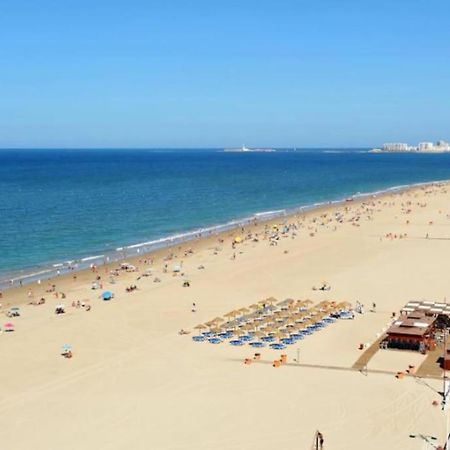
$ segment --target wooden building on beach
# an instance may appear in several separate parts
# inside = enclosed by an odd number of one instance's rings
[[[391,326],[387,331],[387,336],[382,343],[382,348],[391,348],[418,351],[425,353],[430,349],[435,348],[434,334],[435,328],[436,316],[432,315],[427,315],[423,312],[416,311],[400,316]]]

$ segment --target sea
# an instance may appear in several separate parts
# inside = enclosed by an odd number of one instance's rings
[[[416,184],[450,179],[450,154],[373,154],[364,149],[304,149],[293,151],[280,149],[272,153],[231,153],[216,149],[28,149],[0,150],[0,288],[16,285],[21,279],[24,283],[109,261],[118,260],[207,234],[230,228],[257,218],[269,218],[347,198]]]

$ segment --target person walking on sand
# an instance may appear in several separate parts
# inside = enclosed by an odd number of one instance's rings
[[[316,449],[318,450],[322,450],[323,448],[324,441],[323,434],[319,431],[317,432],[317,436]]]
[[[195,301],[192,305],[192,312],[195,313],[197,309]]]

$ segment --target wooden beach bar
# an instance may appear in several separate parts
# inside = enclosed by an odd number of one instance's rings
[[[427,315],[423,312],[415,311],[407,315],[400,316],[391,326],[387,331],[387,336],[383,342],[382,347],[418,351],[425,353],[430,349],[435,347],[434,333],[436,317],[432,315]]]

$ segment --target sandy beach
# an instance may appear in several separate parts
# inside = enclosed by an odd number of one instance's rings
[[[15,331],[0,333],[1,370],[0,375],[1,446],[17,450],[80,449],[274,449],[311,449],[316,431],[324,433],[324,449],[416,449],[424,445],[420,435],[437,437],[439,443],[445,442],[445,414],[433,402],[440,402],[441,379],[395,378],[396,372],[421,365],[426,356],[408,351],[380,350],[371,359],[364,374],[352,367],[361,355],[360,344],[373,344],[391,322],[391,315],[412,299],[444,300],[450,291],[450,280],[447,275],[450,217],[450,190],[448,184],[435,184],[340,204],[192,242],[128,261],[139,268],[138,272],[119,271],[112,285],[110,272],[117,264],[75,274],[3,292],[0,327],[12,321]],[[314,304],[325,301],[363,303],[365,314],[356,314],[354,320],[340,320],[282,351],[261,348],[261,360],[245,366],[244,361],[256,352],[250,346],[232,347],[227,341],[217,345],[193,341],[197,326],[236,309],[247,307],[269,297],[310,300]],[[74,357],[67,359],[60,355],[63,344],[71,344]],[[289,363],[275,369],[271,364],[285,352]],[[20,306],[20,317],[8,318],[5,313],[13,306]],[[114,292],[113,300],[103,301],[100,295],[106,290]],[[66,313],[55,315],[55,307],[62,302]],[[325,282],[331,287],[328,291],[312,290]],[[90,289],[98,276],[101,289]],[[30,305],[43,297],[46,304]],[[57,293],[46,292],[53,283]],[[130,285],[138,287],[132,292],[125,292]],[[141,276],[149,268],[151,276]],[[181,328],[190,334],[180,335]]]

